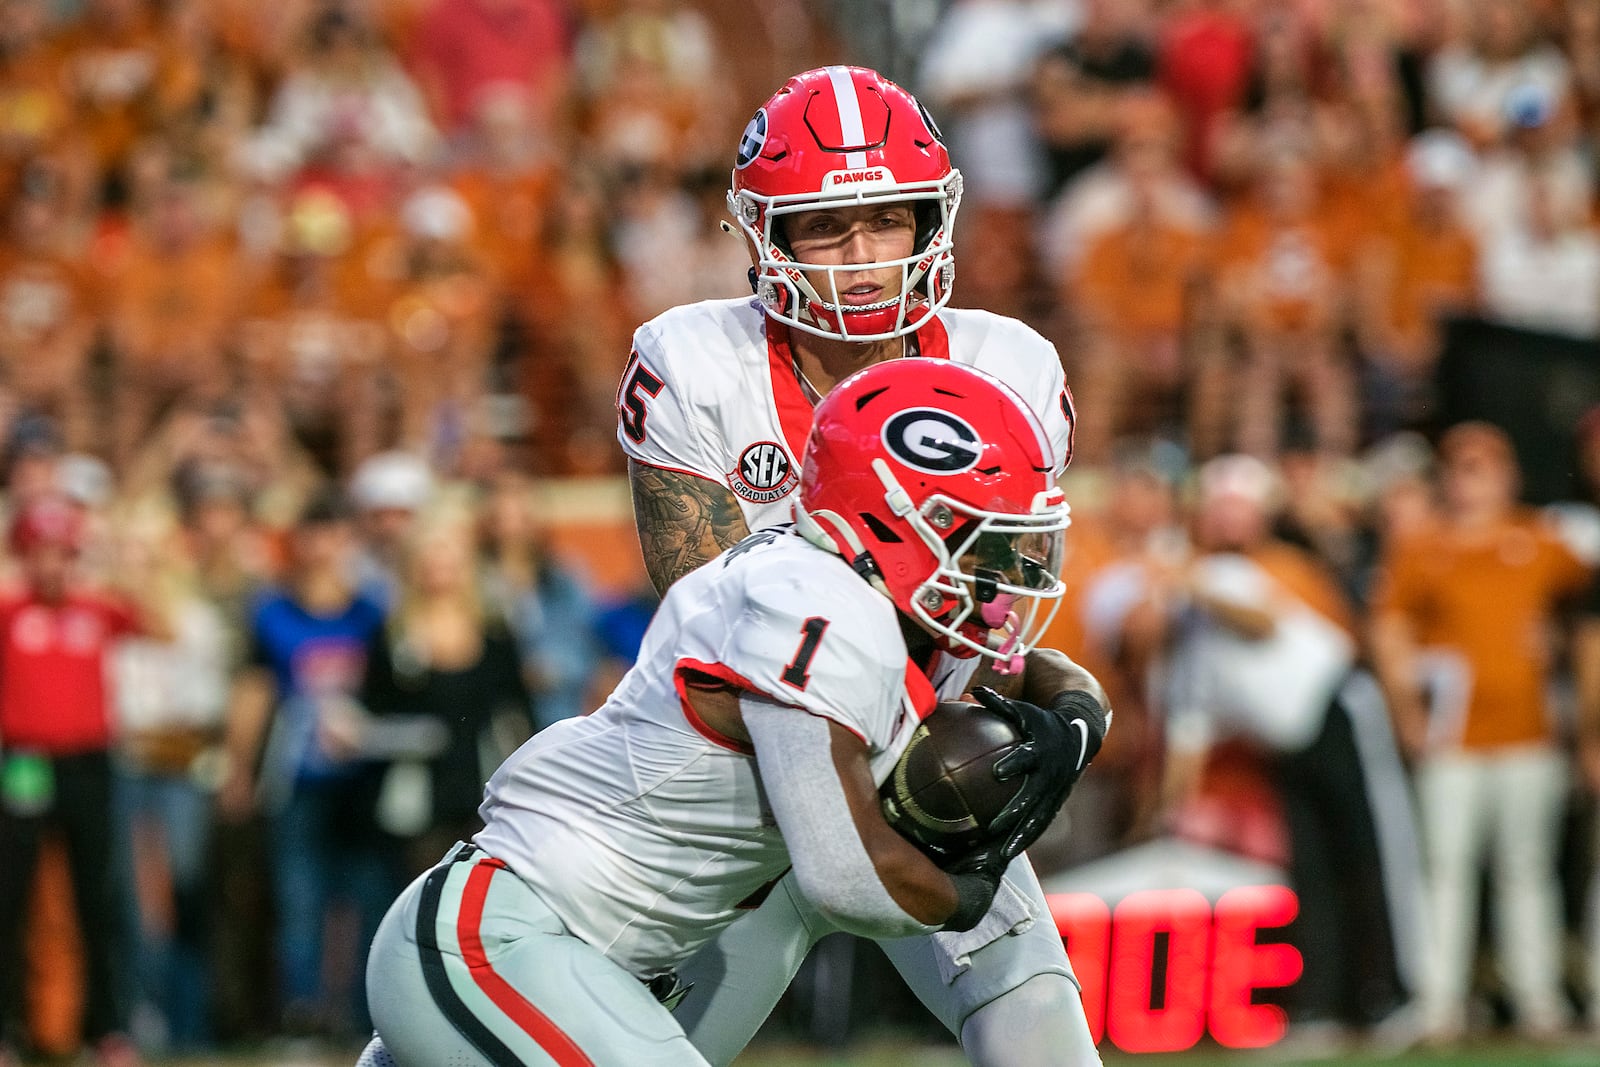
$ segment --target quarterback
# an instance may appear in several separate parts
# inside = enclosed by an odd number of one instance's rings
[[[675,969],[792,871],[795,890],[832,927],[880,938],[959,936],[987,916],[1011,862],[1046,826],[1105,736],[1106,714],[1092,679],[1049,710],[980,690],[982,700],[1012,723],[1023,742],[994,772],[1020,788],[970,853],[939,865],[888,826],[877,795],[936,696],[924,670],[937,645],[996,660],[1028,652],[1064,588],[1056,574],[1068,512],[1051,476],[1050,444],[1039,421],[1006,386],[969,367],[891,361],[845,380],[821,403],[802,465],[793,525],[758,531],[671,587],[647,632],[638,662],[594,714],[557,723],[528,742],[491,777],[482,810],[486,828],[407,889],[389,911],[375,939],[366,976],[377,1033],[361,1064],[601,1067],[691,1067],[708,1063],[667,1008],[682,990]]]
[[[788,520],[812,408],[841,379],[862,368],[907,356],[980,368],[1009,385],[1040,420],[1049,443],[1047,467],[1057,475],[1070,458],[1075,415],[1055,347],[1023,323],[987,312],[948,308],[954,274],[952,231],[962,187],[931,117],[908,92],[869,69],[831,66],[795,76],[755,113],[738,144],[728,201],[734,224],[751,249],[754,297],[676,307],[639,328],[618,395],[619,439],[628,456],[636,517],[647,567],[658,590],[669,586],[753,530]],[[1024,857],[1013,865],[992,912],[969,934],[893,941],[882,945],[901,974],[981,1067],[1036,1067],[1096,1063],[1076,983],[1031,868]],[[815,914],[792,876],[680,970],[697,987],[676,1012],[697,1048],[713,1064],[731,1063],[775,1005],[814,942],[836,927]],[[1083,674],[1067,657],[1050,650],[985,658],[954,642],[936,654],[929,673],[939,698],[957,697],[981,681],[1046,708]]]

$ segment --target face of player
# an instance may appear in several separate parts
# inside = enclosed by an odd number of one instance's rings
[[[915,252],[916,218],[910,204],[891,203],[832,207],[790,214],[781,220],[792,255],[798,262],[826,266],[875,263],[909,258]],[[807,271],[808,280],[825,301],[832,303],[836,289],[839,303],[846,307],[863,307],[899,298],[905,273],[900,266],[869,270],[833,271]]]

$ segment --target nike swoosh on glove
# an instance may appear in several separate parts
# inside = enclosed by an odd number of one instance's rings
[[[1031,845],[1046,830],[1079,778],[1101,748],[1111,720],[1110,712],[1084,690],[1068,690],[1057,696],[1048,709],[1024,701],[1006,698],[989,688],[979,687],[972,692],[981,705],[1009,722],[1025,740],[995,764],[995,778],[1005,782],[1022,775],[1024,780],[1015,797],[992,821],[988,829],[989,849],[995,853],[991,860],[1008,862]]]

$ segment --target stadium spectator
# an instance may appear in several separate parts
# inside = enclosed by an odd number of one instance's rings
[[[111,567],[126,580],[140,582],[151,601],[160,603],[172,633],[165,641],[144,637],[123,641],[112,654],[111,668],[119,742],[119,824],[130,832],[135,870],[161,874],[145,881],[137,902],[139,1004],[152,1013],[142,1036],[158,1047],[200,1051],[211,1044],[210,932],[212,905],[209,880],[213,821],[213,783],[233,661],[227,619],[199,586],[191,559],[175,548],[175,532],[164,519],[138,525],[125,515]]]
[[[357,246],[356,221],[347,205],[329,189],[303,189],[289,201],[272,258],[245,311],[238,337],[243,388],[281,409],[300,440],[319,444],[341,469],[350,469],[379,446],[385,365],[390,340],[380,318],[383,299],[392,291],[398,269],[384,264],[370,270],[371,246]]]
[[[1148,37],[1151,26],[1148,0],[1091,0],[1083,5],[1083,22],[1068,39],[1045,52],[1039,59],[1032,74],[1031,88],[1035,128],[1045,153],[1047,170],[1042,196],[1051,199],[1082,172],[1104,160],[1113,149],[1124,101],[1133,93],[1149,87],[1155,74],[1155,57]]]
[[[1135,190],[1149,188],[1166,224],[1201,231],[1214,222],[1214,204],[1208,193],[1178,166],[1182,139],[1172,102],[1158,93],[1133,91],[1122,101],[1117,117],[1117,138],[1112,154],[1070,183],[1051,205],[1041,238],[1047,269],[1057,279],[1069,277],[1088,248],[1100,234],[1127,224],[1135,212]]]
[[[575,48],[575,82],[581,101],[580,129],[593,156],[608,168],[619,169],[670,159],[689,169],[721,163],[718,119],[726,120],[730,94],[724,91],[716,62],[713,29],[706,14],[679,0],[619,0],[612,11],[594,17],[579,35]]]
[[[1277,453],[1289,414],[1288,394],[1293,391],[1319,450],[1338,455],[1350,454],[1358,438],[1354,369],[1339,342],[1346,285],[1347,252],[1321,198],[1316,167],[1306,148],[1284,143],[1262,162],[1251,198],[1232,213],[1220,239],[1219,284],[1224,315],[1239,338],[1243,350],[1228,393],[1236,399],[1235,443],[1241,451],[1267,458]]]
[[[461,196],[475,224],[472,244],[484,254],[489,269],[509,295],[523,285],[538,256],[555,186],[561,177],[555,148],[548,133],[535,127],[525,96],[510,90],[487,94],[474,113],[474,124],[450,180],[453,189]],[[507,300],[514,311],[516,301]]]
[[[1092,494],[1069,492],[1077,502],[1062,575],[1066,585],[1061,606],[1042,641],[1048,648],[1071,649],[1074,659],[1101,680],[1117,712],[1117,728],[1096,760],[1101,782],[1081,782],[1072,807],[1030,851],[1030,859],[1044,875],[1109,854],[1148,829],[1155,792],[1159,735],[1152,717],[1150,681],[1164,651],[1164,599],[1170,571],[1182,565],[1190,548],[1176,500],[1176,480],[1187,461],[1181,449],[1167,441],[1122,441],[1108,466],[1107,485],[1097,508]]]
[[[474,222],[463,199],[445,185],[426,186],[410,194],[400,206],[401,233],[397,251],[404,268],[384,319],[392,332],[388,366],[397,398],[400,446],[420,452],[442,470],[454,473],[462,448],[483,417],[481,399],[488,391],[494,332],[499,313],[491,279],[470,243]]]
[[[12,0],[0,8],[0,112],[0,191],[10,194],[27,161],[65,137],[69,139],[70,105],[60,88],[59,54],[50,41],[51,14],[47,0]]]
[[[1466,142],[1450,132],[1437,130],[1422,134],[1411,143],[1405,160],[1409,183],[1404,209],[1387,225],[1375,229],[1364,240],[1355,264],[1355,322],[1366,378],[1362,392],[1366,430],[1375,437],[1423,424],[1433,403],[1432,380],[1441,349],[1443,320],[1450,315],[1470,313],[1480,305],[1479,245],[1462,218],[1460,198],[1476,170],[1476,160]]]
[[[1462,8],[1470,20],[1467,37],[1444,46],[1433,57],[1428,72],[1430,97],[1439,115],[1481,148],[1496,144],[1508,131],[1508,102],[1517,91],[1532,87],[1558,107],[1565,106],[1572,80],[1571,63],[1555,45],[1540,39],[1538,23],[1528,0],[1485,0]]]
[[[400,760],[390,767],[386,783],[388,830],[403,838],[411,876],[429,868],[455,842],[468,840],[483,826],[477,814],[485,783],[495,767],[533,733],[535,722],[515,643],[504,622],[489,612],[476,577],[475,529],[460,517],[433,518],[413,537],[398,601],[386,627],[376,632],[368,647],[366,673],[359,694],[363,706],[380,721],[406,715],[438,725],[447,738],[441,750],[425,759]]]
[[[258,172],[270,176],[288,176],[308,165],[347,185],[373,181],[381,186],[401,167],[426,162],[436,149],[436,134],[416,86],[376,36],[376,30],[347,7],[334,5],[322,9],[307,26],[304,55],[277,89],[270,106],[270,115],[249,149],[251,163]]]
[[[1355,618],[1332,576],[1311,557],[1271,536],[1271,514],[1277,489],[1271,469],[1252,457],[1224,455],[1200,467],[1194,525],[1197,556],[1183,574],[1172,629],[1171,659],[1163,682],[1167,751],[1162,793],[1169,810],[1196,790],[1207,753],[1221,738],[1245,737],[1266,752],[1284,805],[1289,837],[1289,879],[1301,903],[1289,937],[1300,948],[1305,969],[1292,994],[1291,1026],[1325,1032],[1376,1025],[1409,1002],[1417,955],[1400,947],[1411,942],[1418,916],[1409,894],[1416,884],[1418,856],[1403,773],[1376,684],[1358,668]]]
[[[22,937],[42,835],[56,829],[65,839],[86,966],[84,1035],[105,1067],[128,1067],[139,1061],[131,1040],[120,967],[130,943],[126,922],[133,888],[119,853],[111,751],[114,734],[107,687],[108,660],[118,640],[141,631],[156,637],[169,633],[167,621],[144,588],[139,600],[86,588],[78,563],[85,527],[81,509],[60,497],[40,496],[24,504],[9,525],[9,547],[19,562],[21,585],[0,603],[0,829],[6,863],[0,866],[0,1062],[15,1054],[11,1020],[21,1005]]]
[[[1547,195],[1554,228],[1562,231],[1589,221],[1596,182],[1586,163],[1576,124],[1551,93],[1534,82],[1517,87],[1504,98],[1506,136],[1479,152],[1480,164],[1463,197],[1464,216],[1482,244],[1507,234],[1527,230],[1536,190]]]
[[[308,501],[293,529],[290,557],[282,588],[262,595],[251,614],[249,666],[235,678],[226,727],[227,768],[218,796],[221,815],[237,823],[261,806],[269,820],[282,1024],[287,1033],[309,1038],[357,1033],[367,1026],[363,990],[353,989],[355,1006],[327,984],[324,924],[333,901],[346,898],[357,910],[360,938],[369,938],[394,887],[392,860],[375,823],[383,765],[360,758],[349,703],[362,678],[367,647],[385,622],[381,608],[355,590],[351,581],[352,515],[342,495],[329,488]],[[366,939],[339,952],[361,972]]]
[[[1118,147],[1125,205],[1089,229],[1079,258],[1061,288],[1076,326],[1074,394],[1100,417],[1084,422],[1075,445],[1089,463],[1104,460],[1114,440],[1151,434],[1190,435],[1199,452],[1213,451],[1220,445],[1222,406],[1219,390],[1227,387],[1213,282],[1215,239],[1209,219],[1173,208],[1165,186],[1164,159],[1172,132],[1169,109],[1147,97],[1125,102],[1120,119],[1123,135]]]
[[[57,76],[64,89],[75,134],[82,137],[104,180],[116,182],[137,140],[151,129],[151,105],[162,64],[162,45],[151,9],[139,0],[87,0],[81,20],[66,27],[54,44],[57,55]]]
[[[525,101],[536,127],[553,128],[568,91],[570,34],[562,4],[549,0],[433,0],[418,20],[412,42],[412,60],[432,111],[446,132],[454,136],[467,130],[489,97],[512,89]]]
[[[388,612],[399,602],[405,558],[419,518],[436,493],[435,481],[429,465],[416,454],[394,451],[377,454],[363,461],[350,480],[349,495],[356,512],[360,541],[355,560],[355,586],[368,598]]]
[[[746,275],[750,260],[742,242],[716,227],[714,221],[725,215],[726,175],[720,168],[703,170],[690,181],[674,174],[663,161],[629,168],[622,178],[624,194],[614,228],[614,241],[637,314],[653,316],[681,303],[746,295],[750,290]],[[673,270],[662,270],[665,262],[674,262]]]
[[[527,288],[539,298],[525,303],[531,347],[522,369],[522,388],[534,413],[536,448],[545,461],[538,473],[587,474],[620,469],[610,435],[597,432],[600,418],[614,414],[616,388],[629,350],[628,337],[636,319],[611,238],[609,190],[603,175],[581,165],[569,170],[556,190],[536,271]]]
[[[943,135],[963,173],[967,223],[957,230],[958,252],[965,263],[962,302],[1011,315],[1022,315],[1033,283],[1035,206],[1047,184],[1046,161],[1034,129],[1029,92],[1034,64],[1045,49],[1063,39],[1071,28],[1065,7],[1028,0],[959,0],[947,7],[922,56],[917,77],[925,100],[943,119]]]
[[[63,189],[47,168],[36,167],[26,170],[11,202],[9,238],[0,254],[0,371],[16,402],[24,408],[56,417],[71,448],[82,449],[98,445],[88,364],[96,329],[95,283],[74,255]]]
[[[594,598],[581,576],[550,552],[538,527],[527,479],[514,472],[503,472],[492,481],[479,508],[480,558],[485,599],[512,627],[531,694],[536,729],[584,713],[595,685],[601,656]]]
[[[1524,200],[1519,206],[1520,223],[1512,227],[1497,227],[1483,246],[1481,268],[1484,312],[1494,320],[1526,328],[1590,339],[1600,334],[1600,305],[1594,294],[1600,291],[1600,235],[1588,221],[1587,210],[1579,211],[1569,203],[1556,174],[1534,172],[1524,190]]]
[[[239,311],[239,267],[233,247],[215,232],[213,220],[207,217],[202,185],[183,176],[169,175],[160,178],[148,211],[137,217],[128,250],[116,270],[108,315],[108,333],[116,355],[113,455],[131,457],[165,408],[178,400],[216,400],[225,394],[230,384],[224,348]]]
[[[1463,1036],[1478,912],[1480,865],[1487,859],[1494,885],[1496,954],[1522,1032],[1550,1038],[1565,1029],[1570,1012],[1561,990],[1560,917],[1555,862],[1568,783],[1568,762],[1553,733],[1545,695],[1553,654],[1549,636],[1559,602],[1583,589],[1588,572],[1554,534],[1516,504],[1518,465],[1506,433],[1486,423],[1463,423],[1448,430],[1439,447],[1442,514],[1440,521],[1386,546],[1385,565],[1374,600],[1372,648],[1403,750],[1414,765],[1425,851],[1430,947],[1429,966],[1421,989],[1426,1028],[1436,1039],[1455,1040]]]
[[[1160,32],[1157,48],[1157,82],[1178,108],[1183,134],[1181,138],[1185,163],[1192,174],[1203,179],[1210,178],[1216,131],[1222,116],[1242,102],[1248,89],[1254,61],[1253,28],[1240,5],[1227,0],[1197,0],[1170,14]]]

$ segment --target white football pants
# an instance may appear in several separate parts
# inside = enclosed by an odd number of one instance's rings
[[[370,1009],[378,1036],[366,1054],[372,1063],[416,1067],[704,1067],[706,1062],[690,1043],[679,1024],[639,980],[569,932],[536,892],[496,860],[458,848],[445,862],[411,884],[390,908],[375,938],[366,970]]]

